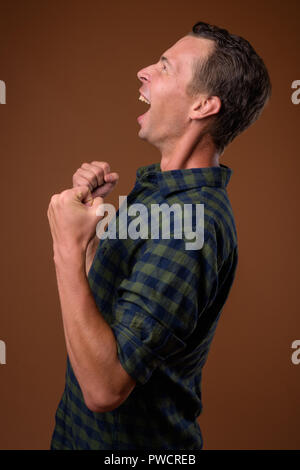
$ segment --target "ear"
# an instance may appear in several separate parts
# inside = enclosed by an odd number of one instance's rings
[[[202,96],[195,101],[191,107],[190,116],[191,119],[201,119],[218,113],[221,107],[221,101],[219,97],[217,96]]]

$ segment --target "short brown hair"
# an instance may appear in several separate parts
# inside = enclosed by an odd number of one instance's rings
[[[257,120],[271,95],[271,83],[267,69],[263,61],[255,51],[248,41],[241,37],[231,34],[227,30],[202,22],[197,22],[187,35],[206,38],[214,41],[214,49],[207,59],[197,59],[193,65],[193,77],[186,89],[187,94],[193,97],[203,91],[213,96],[218,96],[221,101],[220,111],[213,118],[209,131],[219,152],[223,153],[226,146],[237,136]]]

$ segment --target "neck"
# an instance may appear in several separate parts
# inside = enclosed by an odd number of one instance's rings
[[[162,171],[177,169],[199,168],[204,167],[220,166],[219,160],[220,154],[218,153],[210,135],[206,134],[195,144],[193,144],[193,140],[188,136],[183,136],[176,144],[170,145],[168,149],[161,150],[161,161],[160,165]]]

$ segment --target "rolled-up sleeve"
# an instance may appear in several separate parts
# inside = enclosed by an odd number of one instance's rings
[[[137,255],[129,277],[124,279],[118,287],[117,296],[113,306],[115,318],[111,326],[117,342],[118,356],[121,364],[138,385],[142,385],[147,382],[156,368],[164,361],[175,354],[184,350],[186,346],[188,337],[192,334],[197,324],[199,309],[199,292],[200,275],[205,275],[205,266],[204,253],[186,250],[184,239],[148,240]]]

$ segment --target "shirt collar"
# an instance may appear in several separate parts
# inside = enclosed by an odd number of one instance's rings
[[[136,175],[138,181],[151,181],[157,184],[162,194],[166,195],[179,190],[180,191],[203,186],[218,187],[226,188],[233,172],[233,170],[227,166],[222,164],[218,167],[207,167],[161,171],[160,162],[144,166],[137,168]]]

